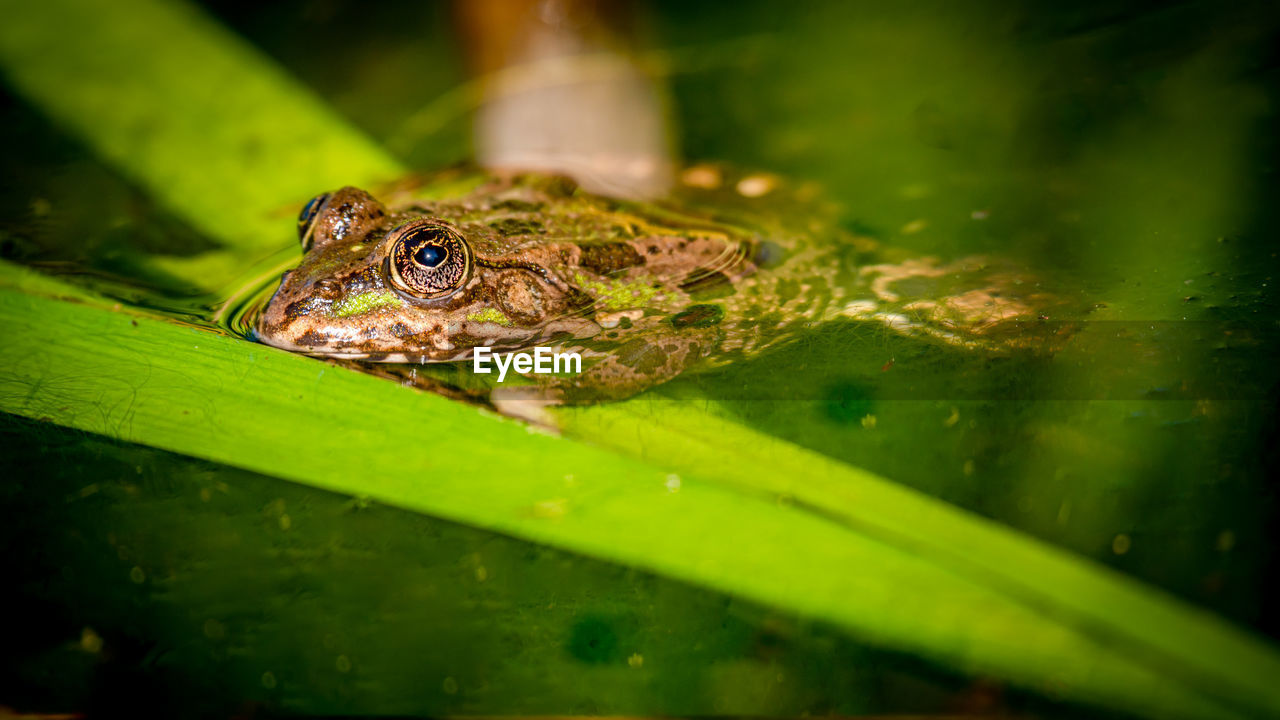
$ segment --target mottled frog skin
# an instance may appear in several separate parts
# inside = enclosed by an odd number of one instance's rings
[[[381,199],[351,186],[314,198],[298,219],[304,257],[285,277],[255,324],[257,338],[270,345],[315,356],[392,363],[435,363],[467,360],[479,345],[506,352],[541,346],[583,354],[584,372],[568,377],[537,376],[535,385],[507,391],[551,403],[583,403],[626,397],[696,366],[712,366],[756,354],[817,323],[843,317],[866,320],[949,344],[995,351],[1044,345],[1046,333],[1025,331],[1052,301],[1017,274],[977,257],[946,265],[930,258],[893,258],[872,241],[834,230],[830,212],[810,186],[790,187],[771,175],[736,175],[714,165],[686,169],[678,198],[663,203],[633,203],[587,194],[562,177],[459,171],[430,183],[412,182],[381,192]],[[421,189],[452,187],[446,198]]]

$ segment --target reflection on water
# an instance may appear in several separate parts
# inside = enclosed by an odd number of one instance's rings
[[[236,336],[252,340],[254,336],[253,324],[272,295],[279,286],[281,274],[298,261],[298,251],[292,247],[274,255],[260,266],[262,271],[248,274],[229,291],[211,315],[220,328]]]

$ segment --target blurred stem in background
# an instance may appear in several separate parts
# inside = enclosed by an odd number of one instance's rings
[[[635,9],[631,2],[600,0],[472,0],[457,3],[457,16],[472,69],[481,75],[481,105],[474,120],[477,162],[487,167],[566,172],[591,192],[634,198],[659,196],[669,188],[672,176],[671,141],[659,87],[653,77],[642,71],[634,56]]]

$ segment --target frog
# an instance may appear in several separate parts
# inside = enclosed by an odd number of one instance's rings
[[[462,168],[446,176],[420,177],[371,192],[351,186],[319,194],[303,207],[296,222],[302,260],[285,274],[253,326],[257,340],[284,350],[371,367],[389,363],[404,366],[474,361],[478,347],[485,356],[545,347],[582,357],[581,371],[550,376],[525,373],[523,384],[502,384],[489,390],[489,404],[511,415],[529,417],[516,406],[578,405],[622,400],[693,370],[713,368],[756,356],[823,323],[839,320],[876,323],[890,331],[952,346],[996,353],[1051,350],[1067,333],[1062,325],[1045,324],[1056,299],[1021,268],[980,255],[949,261],[894,252],[869,236],[838,227],[834,206],[809,184],[790,184],[775,175],[699,163],[680,173],[680,189],[662,200],[639,202],[586,192],[570,178],[552,174]]]

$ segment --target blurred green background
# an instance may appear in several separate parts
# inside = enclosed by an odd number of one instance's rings
[[[1270,639],[1280,636],[1267,579],[1276,573],[1276,197],[1277,7],[1274,3],[787,3],[652,3],[640,6],[641,61],[665,81],[682,157],[721,160],[819,182],[842,207],[841,224],[893,246],[947,257],[982,252],[1014,256],[1097,306],[1077,338],[1053,360],[975,357],[846,325],[830,325],[770,354],[707,376],[677,380],[654,395],[689,402],[716,398],[716,412],[840,461],[864,468],[1142,580]],[[860,642],[825,624],[623,567],[193,459],[5,415],[3,427],[5,575],[18,609],[9,613],[0,704],[27,709],[225,716],[232,713],[493,714],[551,713],[750,714],[1005,712],[1094,718],[1103,710],[1066,703],[1050,687],[1029,690]],[[471,105],[459,41],[446,3],[210,2],[203,8],[267,55],[406,166],[431,170],[468,159]],[[218,244],[6,84],[0,110],[11,143],[0,161],[0,247],[4,258],[90,284],[128,279],[135,302],[200,314],[211,300],[141,260],[152,255],[190,256]],[[771,387],[769,398],[742,389]]]

